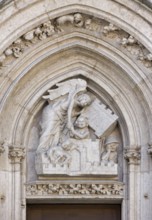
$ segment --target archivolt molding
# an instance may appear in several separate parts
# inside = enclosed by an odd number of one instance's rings
[[[1,22],[5,25],[1,29],[3,33],[1,47],[4,52],[1,58],[2,91],[1,95],[2,99],[1,108],[2,109],[0,135],[15,147],[9,147],[9,154],[10,162],[14,163],[13,167],[16,169],[26,156],[22,144],[29,150],[28,145],[29,135],[35,118],[40,112],[45,104],[41,97],[52,87],[58,82],[79,77],[87,80],[88,89],[100,98],[105,101],[108,106],[118,114],[122,133],[124,146],[130,146],[130,149],[125,152],[125,157],[129,164],[135,165],[139,163],[141,154],[140,149],[134,149],[134,146],[145,146],[151,139],[152,116],[151,111],[152,104],[151,93],[152,89],[151,76],[151,54],[152,50],[151,39],[151,28],[147,18],[152,17],[147,13],[145,19],[140,15],[142,7],[140,7],[135,16],[135,6],[132,11],[126,4],[120,8],[120,4],[116,1],[105,0],[101,1],[96,1],[84,0],[86,5],[77,4],[79,0],[57,1],[44,1],[37,1],[31,5],[28,5],[20,11],[21,7],[18,3],[17,8],[12,14],[12,23],[18,20],[16,27],[10,24],[11,17],[7,20]],[[26,189],[26,195],[28,199],[59,198],[84,198],[111,199],[113,198],[124,199],[124,186],[120,183],[89,183],[85,184],[72,182],[71,185],[66,182],[64,184],[55,182],[55,184],[35,182],[27,184]],[[70,15],[70,19],[73,19],[75,13],[81,14],[84,20],[83,26],[79,27],[73,23],[68,22],[70,29],[63,27],[63,31],[57,23],[57,18],[61,16]],[[140,185],[139,183],[134,192],[129,188],[129,194],[132,202],[129,201],[128,206],[131,211],[130,218],[134,217],[138,220],[137,209],[130,209],[135,202],[140,190]],[[20,202],[21,194],[21,190],[14,185],[12,186],[16,191],[15,196],[13,200],[19,211],[21,206]],[[91,30],[92,21],[94,29],[96,22],[101,22],[102,31]],[[123,160],[124,182],[127,183],[127,170]],[[17,177],[18,173],[14,172],[19,187],[22,180],[23,181],[27,178],[23,175],[22,179]],[[130,178],[130,185],[135,187],[136,183],[135,178]],[[140,182],[138,173],[134,172]],[[131,166],[129,174],[132,174]],[[24,15],[26,19],[21,19]],[[52,24],[48,23],[48,20],[52,22]],[[17,213],[19,219],[21,215]]]
[[[24,27],[29,31],[25,33],[22,27],[18,32],[19,39],[13,39],[14,43],[5,50],[1,58],[3,81],[2,88],[4,92],[2,94],[3,98],[2,103],[4,106],[6,103],[15,91],[17,85],[31,69],[43,60],[50,56],[75,47],[81,48],[92,52],[95,51],[97,55],[107,58],[118,65],[121,70],[126,73],[124,76],[127,83],[130,81],[131,90],[134,90],[145,106],[145,118],[149,117],[151,102],[150,94],[151,88],[151,84],[149,76],[151,69],[151,53],[142,44],[149,46],[148,39],[151,36],[143,36],[141,33],[137,32],[137,28],[133,30],[134,23],[127,24],[127,21],[124,22],[124,17],[118,19],[119,15],[116,17],[116,11],[118,11],[116,4],[117,3],[111,2],[116,10],[113,15],[108,13],[104,8],[107,4],[110,4],[109,1],[104,1],[103,8],[98,10],[90,6],[90,1],[85,7],[79,4],[76,11],[76,5],[69,6],[65,6],[60,10],[57,5],[51,8],[52,12],[48,12],[50,19],[46,15],[41,19],[35,19],[32,24],[27,22],[28,28]],[[38,101],[38,96],[33,97],[37,91],[40,97],[51,85],[51,83],[46,83],[45,80],[50,78],[48,74],[43,83],[39,84],[39,92],[36,85],[32,85],[32,88],[21,90],[25,92],[21,102],[17,101],[16,105],[18,106],[15,112],[17,114],[11,116],[14,120],[12,129],[14,134],[20,127],[19,123],[21,116],[26,115],[23,121],[26,121],[26,117],[34,113],[31,113],[32,105]],[[124,86],[117,85],[117,79],[111,79],[110,75],[106,76],[107,72],[104,77],[110,80],[103,84],[101,78],[100,79],[99,87],[107,85],[109,86],[105,88],[106,93],[115,98],[112,101],[114,100],[121,106],[123,114],[126,112],[126,122],[129,120],[129,124],[136,115],[134,107],[133,108],[134,99],[130,100],[126,89],[124,90],[126,84],[121,84]],[[80,61],[81,58],[75,62],[67,65],[69,67],[77,63],[77,67],[83,66],[82,64],[86,62],[86,67],[91,66],[95,71],[104,73],[102,67],[98,68],[98,62],[91,63],[85,61]],[[138,142],[140,142],[140,134],[142,129],[137,118],[135,123],[130,131],[130,135],[134,129],[139,131],[133,132],[138,138],[132,137],[132,141],[134,138]],[[62,32],[62,22],[58,23],[58,19],[62,20],[66,15],[70,16],[69,29],[65,27]],[[79,22],[75,24],[74,15],[78,13],[82,16],[82,20]],[[54,73],[58,70],[56,66],[51,72],[51,77],[58,76]],[[113,85],[110,92],[108,87],[110,86],[109,81],[111,81]],[[125,102],[127,106],[133,106],[126,111],[124,102]],[[137,21],[142,19],[138,11]],[[146,23],[147,33],[149,30],[148,22]],[[58,77],[58,80],[64,80],[64,77]],[[91,79],[91,76],[86,75],[87,79]],[[129,9],[128,13],[135,14]],[[48,10],[50,10],[50,4],[48,3]],[[63,75],[67,75],[67,69]],[[124,10],[128,10],[125,5]],[[112,21],[115,25],[108,22]],[[59,6],[63,6],[61,2]],[[92,15],[96,14],[96,18]],[[12,65],[9,66],[9,61]],[[63,71],[58,75],[63,74]],[[149,121],[149,128],[150,126],[150,119]],[[68,40],[67,45],[65,42]],[[140,40],[143,44],[139,43]],[[56,11],[56,7],[59,9]],[[121,89],[121,95],[119,94]],[[19,101],[19,96],[17,98]]]
[[[122,49],[124,53],[129,52],[131,56],[132,56],[142,63],[145,67],[150,68],[152,67],[152,53],[147,49],[137,40],[132,36],[120,28],[111,23],[109,23],[102,19],[98,19],[94,17],[79,13],[73,13],[75,14],[70,14],[59,17],[52,20],[49,20],[36,27],[23,35],[19,38],[14,41],[12,45],[7,48],[0,57],[0,62],[1,66],[9,65],[13,62],[10,58],[19,58],[23,54],[26,49],[41,40],[42,41],[47,39],[45,38],[50,38],[53,36],[58,37],[62,34],[59,32],[68,32],[71,28],[70,26],[68,29],[63,25],[71,22],[72,31],[78,31],[85,30],[88,35],[92,34],[96,36],[97,38],[109,41],[117,47]]]
[[[132,104],[130,103],[132,98],[130,99],[131,96],[128,96],[128,90],[123,89],[127,86],[123,85],[124,77],[127,84],[127,74],[126,76],[119,74],[117,77],[115,74],[112,78],[112,75],[103,69],[102,63],[100,57],[97,63],[97,57],[95,61],[91,58],[88,59],[87,53],[82,56],[75,58],[75,51],[73,57],[71,52],[71,58],[66,60],[66,62],[63,60],[58,66],[58,63],[51,67],[51,77],[50,75],[50,71],[46,72],[45,70],[45,74],[39,74],[37,84],[31,85],[32,80],[31,83],[25,84],[23,79],[24,87],[26,85],[26,89],[22,88],[22,84],[20,81],[21,91],[20,89],[21,94],[16,97],[13,103],[17,101],[15,105],[17,106],[17,109],[13,111],[13,115],[10,117],[14,118],[14,123],[12,123],[13,127],[12,132],[13,130],[14,135],[8,135],[14,138],[15,136],[19,137],[21,135],[17,135],[17,129],[20,134],[21,130],[21,126],[23,128],[24,121],[27,121],[28,116],[33,114],[31,109],[35,106],[37,102],[44,92],[52,86],[58,81],[62,81],[67,77],[78,76],[78,71],[73,72],[72,68],[73,69],[86,69],[86,73],[79,72],[80,75],[84,75],[86,77],[90,80],[98,82],[99,84],[98,86],[104,90],[114,99],[112,102],[116,102],[126,118],[125,119],[129,126],[128,128],[130,131],[130,137],[134,143],[135,139],[140,142],[140,139],[134,137],[133,133],[140,137],[138,133],[140,126],[136,124],[138,120],[135,120],[137,114],[134,103],[137,101],[132,99]],[[131,128],[129,121],[135,122],[134,127],[135,128]],[[63,57],[59,47],[58,49],[60,52],[60,56]],[[109,50],[109,55],[111,54],[113,58],[113,54]],[[16,93],[12,95],[14,98],[17,91],[13,91]],[[126,65],[126,72],[128,68],[128,65]],[[118,86],[118,76],[120,84]],[[135,115],[133,116],[131,115],[131,111]],[[22,134],[26,134],[25,133],[22,129]],[[94,75],[87,73],[92,73],[93,70]],[[31,93],[31,87],[32,89],[33,96]],[[100,51],[99,46],[97,51]],[[35,75],[33,75],[35,79],[36,81]],[[11,112],[8,114],[12,114],[12,110]],[[135,132],[137,128],[138,132]],[[66,63],[68,63],[68,68]],[[133,89],[130,87],[131,91]],[[127,108],[132,108],[130,110]],[[128,109],[130,111],[127,113]],[[78,44],[75,45],[78,47]],[[35,103],[34,105],[33,100]],[[129,102],[130,104],[126,103]],[[92,50],[93,53],[93,47]],[[115,69],[116,72],[116,66]]]
[[[30,116],[29,115],[33,116],[31,115],[36,111],[34,110],[30,110],[31,107],[34,107],[39,99],[47,89],[52,86],[56,83],[56,80],[53,80],[54,77],[52,75],[52,78],[47,83],[47,85],[45,81],[40,82],[44,84],[37,84],[37,90],[36,87],[34,92],[33,90],[33,94],[30,94],[30,92],[27,96],[28,86],[27,89],[26,94],[23,93],[26,91],[22,91],[21,93],[22,99],[25,101],[22,104],[23,107],[21,109],[21,106],[17,106],[19,107],[14,117],[16,118],[15,121],[15,123],[21,119],[22,117],[22,122],[28,120],[25,118]],[[99,83],[98,88],[100,84],[100,88],[101,87],[106,90],[110,90],[108,91],[111,95],[112,99],[114,99],[112,102],[115,100],[118,105],[121,109],[121,107],[128,109],[128,107],[129,107],[125,100],[123,102],[122,97],[117,97],[121,95],[119,95],[119,91],[113,91],[117,88],[111,88],[111,92],[110,89],[111,85],[113,87],[111,83],[103,78],[101,82]],[[86,69],[86,71],[81,71],[79,70],[79,74],[80,74],[85,77],[90,81],[97,81],[101,80],[101,77],[99,73],[98,72],[98,76],[96,76],[96,72],[94,69],[94,75],[93,75],[86,73],[92,71],[92,67],[88,68],[84,67],[86,66],[81,64],[77,63],[79,64],[73,66],[73,68],[81,69]],[[74,71],[70,68],[69,67],[69,72],[66,71],[65,74],[60,70],[57,71],[59,75],[58,77],[59,81],[62,80],[64,80],[65,77],[77,76],[78,72],[78,71]],[[100,90],[98,90],[98,92],[94,89],[96,88],[89,85],[92,87],[90,87],[92,91],[96,91],[96,93],[100,96]],[[26,113],[26,116],[23,121],[23,114],[24,112],[24,117]],[[127,115],[125,116],[126,109],[123,113],[124,113],[124,116],[127,117]],[[19,130],[18,130],[20,133],[20,126],[18,125]],[[12,130],[16,132],[16,129],[14,129]],[[65,68],[61,65],[60,67],[63,68]],[[56,73],[52,74],[57,76]],[[132,130],[130,126],[130,133],[131,131]],[[16,116],[20,118],[17,119]],[[36,101],[35,105],[33,102],[35,102]],[[16,124],[15,128],[17,126]],[[24,134],[26,133],[24,132],[23,132]],[[38,99],[37,101],[35,100]],[[43,91],[42,89],[43,87]],[[19,113],[18,111],[19,109]]]
[[[129,61],[129,55],[134,56],[130,58],[134,60],[139,67],[138,72],[135,79],[133,75],[133,80],[137,79],[140,72],[142,77],[138,82],[142,80],[146,81],[146,86],[150,86],[149,79],[145,80],[146,76],[140,69],[144,70],[140,64],[144,64],[145,66],[150,68],[150,70],[145,71],[150,74],[152,62],[151,59],[152,58],[151,53],[133,37],[123,31],[119,28],[112,24],[108,24],[105,20],[101,20],[94,18],[93,19],[89,16],[82,14],[78,13],[74,13],[69,15],[63,16],[52,21],[48,21],[40,25],[32,30],[28,32],[18,39],[8,48],[4,52],[1,57],[1,63],[3,66],[1,70],[1,74],[3,78],[2,88],[4,84],[5,86],[5,81],[12,80],[17,82],[14,78],[15,75],[11,76],[10,73],[7,80],[7,74],[13,66],[12,62],[13,62],[15,58],[19,58],[20,56],[24,58],[22,62],[26,62],[22,52],[26,52],[26,56],[31,51],[36,53],[36,48],[40,40],[45,42],[51,40],[52,44],[55,43],[55,38],[57,38],[57,41],[63,42],[63,38],[65,39],[66,35],[72,34],[70,30],[80,33],[78,34],[74,34],[80,36],[79,40],[81,41],[80,38],[89,38],[91,42],[99,41],[96,43],[107,42],[109,46],[105,45],[111,50],[109,54],[105,54],[99,51],[110,58],[110,53],[115,49],[110,48],[111,44],[123,58],[126,53],[125,59]],[[64,19],[69,19],[69,16],[72,22],[72,26],[67,29],[61,28],[63,21],[61,22],[60,20]],[[75,15],[81,16],[80,21],[76,24],[74,20]],[[114,56],[112,57],[113,61],[119,64],[119,60],[114,60]],[[17,63],[20,65],[21,60],[19,59]],[[93,36],[95,33],[95,39],[92,40]],[[59,20],[61,23],[62,24],[57,24]],[[11,66],[9,69],[8,67],[11,62]],[[139,61],[135,61],[136,58]],[[67,46],[70,47],[70,44]],[[48,40],[45,38],[49,38]],[[149,98],[149,96],[146,97]]]
[[[150,91],[151,89],[151,85],[149,81],[149,76],[146,76],[130,59],[119,50],[114,48],[114,47],[104,41],[100,41],[96,42],[96,38],[92,36],[87,35],[83,33],[77,33],[76,31],[76,33],[65,35],[60,38],[56,39],[54,39],[50,42],[51,41],[46,41],[44,45],[41,41],[41,43],[37,49],[37,47],[29,53],[29,51],[27,51],[24,57],[20,57],[23,59],[17,60],[19,61],[10,67],[7,74],[7,72],[3,72],[3,76],[2,91],[5,91],[5,98],[8,94],[6,91],[6,83],[10,84],[10,79],[12,82],[11,87],[12,87],[24,76],[26,72],[39,62],[48,56],[58,53],[60,51],[69,49],[73,47],[80,47],[88,49],[86,50],[96,51],[97,55],[102,55],[114,61],[112,62],[118,63],[122,69],[124,69],[128,75],[131,79],[133,83],[137,84],[140,88],[142,92],[143,88],[143,86],[149,87]],[[24,71],[20,69],[20,65],[25,65],[25,62],[28,67]],[[130,65],[132,65],[134,69],[128,71],[128,69]],[[146,95],[145,91],[149,88],[144,88],[145,95]],[[146,96],[147,99],[149,99],[149,95]],[[88,38],[87,40],[86,42],[86,38]],[[150,103],[150,101],[147,102]]]
[[[24,29],[31,30],[30,26],[35,26],[34,23],[41,23],[49,17],[53,18],[77,11],[83,13],[88,13],[91,15],[97,15],[97,17],[113,22],[120,27],[124,27],[125,30],[131,34],[134,33],[139,38],[141,38],[145,45],[151,43],[151,26],[150,28],[151,15],[150,11],[141,5],[136,2],[132,1],[129,2],[125,0],[123,2],[119,0],[113,1],[103,0],[102,3],[94,1],[89,0],[85,0],[81,2],[77,0],[61,1],[56,2],[56,1],[41,0],[39,1],[26,1],[20,0],[15,2],[15,4],[9,7],[2,11],[1,16],[2,32],[6,34],[1,36],[2,41],[1,48],[6,48],[4,44],[11,41],[15,41],[17,35],[20,36],[25,33]],[[11,25],[7,18],[11,19]],[[6,29],[5,26],[9,26]],[[145,36],[145,30],[147,34]],[[34,18],[36,20],[33,22]]]

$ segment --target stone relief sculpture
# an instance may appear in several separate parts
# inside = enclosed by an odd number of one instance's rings
[[[8,66],[19,57],[35,44],[40,41],[44,41],[48,38],[52,39],[57,35],[62,35],[62,32],[68,33],[73,32],[79,28],[79,31],[83,33],[84,32],[88,34],[93,33],[96,37],[96,33],[102,40],[103,35],[105,40],[114,45],[118,42],[117,46],[123,48],[123,50],[127,50],[130,54],[130,55],[134,57],[139,61],[147,68],[152,68],[152,55],[148,48],[147,48],[133,37],[132,35],[114,24],[110,23],[104,19],[100,19],[83,13],[75,12],[77,13],[63,15],[57,18],[47,20],[43,23],[37,26],[33,29],[25,33],[14,42],[0,54],[0,70]]]
[[[78,117],[78,118],[75,123],[76,127],[76,128],[75,130],[72,124],[70,130],[71,128],[71,131],[72,135],[70,136],[74,135],[72,136],[77,139],[81,139],[90,138],[88,125],[87,118],[86,118],[82,116]]]
[[[108,26],[104,26],[103,31],[104,34],[106,35],[111,32],[118,31],[121,29],[119,28],[113,24],[111,23],[110,22]]]
[[[105,148],[101,158],[102,160],[105,164],[109,163],[113,164],[117,164],[117,151],[120,143],[118,142],[120,141],[118,137],[118,133],[117,135],[116,131],[115,131],[111,133],[107,138],[105,142],[104,147]]]
[[[121,44],[123,45],[121,46],[127,47],[129,45],[133,45],[138,43],[138,42],[134,37],[130,35],[128,38],[123,38]]]
[[[87,82],[82,79],[72,79],[55,85],[58,87],[55,89],[48,90],[48,95],[42,97],[48,101],[48,105],[43,110],[41,120],[41,130],[39,144],[37,148],[35,161],[37,174],[40,175],[53,175],[57,174],[76,175],[117,175],[117,150],[120,144],[120,141],[115,131],[118,117],[109,109],[97,99],[97,98],[87,91]]]
[[[67,23],[75,24],[73,25],[76,27],[82,27],[84,23],[84,21],[83,17],[80,13],[76,13],[72,15],[65,15],[60,17],[56,19],[56,26],[59,31],[63,31],[64,30],[60,27],[63,25]]]
[[[35,196],[49,196],[47,195],[56,196],[61,196],[61,197],[66,195],[69,196],[76,197],[80,196],[80,199],[82,195],[86,197],[87,196],[88,198],[89,194],[91,197],[94,196],[97,198],[102,198],[102,196],[108,196],[109,198],[114,195],[120,197],[120,198],[123,196],[124,192],[124,187],[122,183],[116,183],[110,184],[112,183],[106,184],[108,183],[96,184],[98,183],[91,184],[87,183],[87,184],[82,183],[62,184],[43,183],[37,184],[30,184],[26,185],[26,188],[27,196],[30,197],[34,195]]]

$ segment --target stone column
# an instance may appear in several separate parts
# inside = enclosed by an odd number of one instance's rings
[[[134,148],[129,148],[125,150],[124,157],[128,162],[128,175],[129,179],[128,180],[128,217],[125,219],[132,220],[140,220],[140,181],[140,160],[141,156],[140,149],[139,147],[132,147]]]
[[[3,184],[3,178],[4,174],[2,164],[3,164],[2,157],[3,153],[5,152],[4,143],[2,142],[0,142],[0,219],[4,219],[5,217],[5,210],[6,212],[5,208],[6,204],[5,206],[6,194],[5,195],[4,190],[2,186]]]
[[[148,177],[146,182],[143,183],[145,183],[145,187],[146,189],[144,193],[145,207],[146,207],[145,211],[146,210],[144,214],[144,217],[146,214],[146,220],[151,220],[152,218],[152,189],[151,191],[152,187],[151,189],[152,185],[152,141],[148,144],[148,148],[147,151],[149,155],[148,159],[149,159],[148,167],[148,171],[147,175]]]
[[[21,220],[21,163],[25,156],[25,152],[23,148],[15,147],[9,147],[9,158],[11,162],[12,166],[12,202],[12,209],[11,220]]]

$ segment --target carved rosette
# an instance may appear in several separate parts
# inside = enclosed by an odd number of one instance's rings
[[[9,150],[9,159],[12,161],[10,162],[15,164],[16,163],[21,163],[22,161],[25,157],[25,149],[24,148],[14,147],[10,147]]]
[[[127,149],[125,150],[124,157],[128,162],[128,164],[138,165],[140,163],[141,155],[140,149],[138,146],[137,148],[133,148]]]
[[[26,187],[26,191],[27,197],[39,196],[41,197],[45,196],[58,197],[66,196],[78,197],[89,197],[89,196],[101,197],[105,196],[110,197],[114,196],[117,197],[123,197],[124,185],[121,183],[110,184],[105,183],[99,184],[83,184],[79,183],[73,184],[58,184],[46,183],[42,183],[40,184],[28,184]]]

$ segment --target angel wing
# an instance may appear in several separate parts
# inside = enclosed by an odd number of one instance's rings
[[[87,86],[87,84],[85,80],[81,79],[74,79],[70,80],[64,82],[58,83],[55,85],[59,87],[56,89],[54,89],[48,90],[49,95],[43,96],[44,99],[54,100],[55,99],[62,96],[67,94],[74,90],[83,91],[85,91]]]

